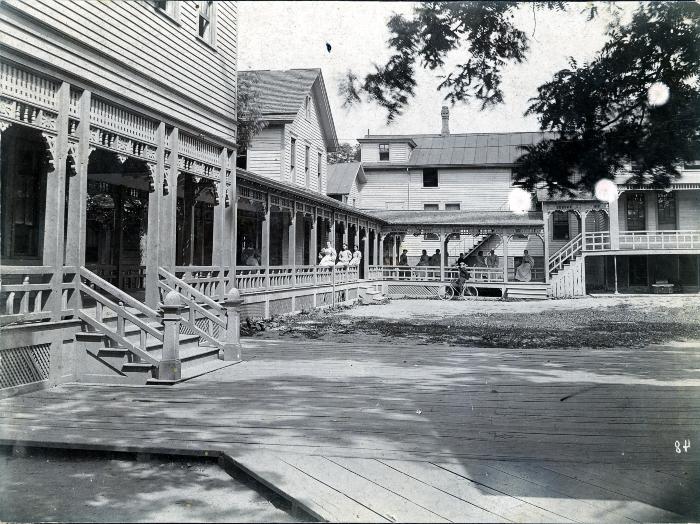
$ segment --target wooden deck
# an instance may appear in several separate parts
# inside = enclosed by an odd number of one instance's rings
[[[421,345],[328,346],[310,341],[247,342],[246,362],[173,387],[148,387],[69,385],[0,401],[0,443],[149,452],[219,455],[241,467],[319,519],[338,521],[683,521],[700,519],[700,350],[688,344],[632,351],[590,350],[569,351],[483,350]],[[677,454],[674,441],[690,440],[692,447]]]

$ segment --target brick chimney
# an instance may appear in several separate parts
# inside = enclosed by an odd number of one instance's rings
[[[442,106],[441,112],[442,122],[442,127],[441,134],[444,135],[448,135],[450,134],[449,127],[449,108],[446,106]]]

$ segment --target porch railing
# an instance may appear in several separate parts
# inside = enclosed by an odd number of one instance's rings
[[[649,250],[658,249],[662,250],[687,249],[700,249],[700,231],[696,230],[663,230],[651,231],[648,230],[644,231],[627,231],[619,233],[619,248],[622,250]]]
[[[158,283],[162,303],[166,295],[171,291],[178,293],[184,305],[180,319],[183,327],[214,347],[222,349],[224,343],[221,339],[226,329],[226,310],[220,304],[196,288],[161,267],[159,271],[159,279]]]
[[[268,290],[280,290],[325,285],[342,284],[356,282],[359,278],[359,267],[354,266],[346,267],[300,265],[298,266],[236,266],[236,286],[241,294],[257,292]]]
[[[399,280],[426,282],[437,282],[441,281],[441,268],[438,266],[370,266],[369,271],[369,277],[373,280]],[[469,282],[499,283],[504,281],[504,269],[501,267],[469,267]],[[444,277],[446,281],[457,279],[459,274],[458,268],[452,266],[444,268]]]
[[[164,338],[163,333],[152,324],[160,324],[162,319],[160,314],[82,266],[79,271],[79,278],[78,288],[81,293],[94,300],[95,306],[94,316],[89,313],[89,308],[81,309],[78,314],[80,319],[92,329],[108,337],[120,347],[126,348],[136,359],[156,366],[158,362],[147,350],[147,341],[149,336],[163,344]],[[132,338],[127,332],[131,332],[133,326],[136,330],[139,342],[135,343]]]
[[[611,249],[611,240],[609,231],[600,231],[598,232],[586,232],[584,236],[583,251],[603,251]]]
[[[76,267],[63,267],[62,274],[56,275],[53,267],[43,266],[1,266],[0,271],[0,325],[5,325],[10,323],[49,320],[57,320],[74,315],[74,311],[70,306],[70,297],[75,291]]]
[[[111,265],[107,264],[86,264],[86,268],[94,274],[111,284],[123,290],[141,290],[145,289],[145,277],[146,267],[142,265],[134,264]]]
[[[208,297],[223,297],[227,289],[231,288],[230,281],[230,268],[226,267],[212,266],[176,266],[172,274],[173,277],[179,279],[188,284],[197,291]]]
[[[549,257],[548,268],[550,274],[559,270],[562,269],[565,264],[581,253],[583,245],[582,236],[580,233],[552,255]]]

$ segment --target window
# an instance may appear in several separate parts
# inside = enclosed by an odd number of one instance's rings
[[[390,160],[389,151],[389,145],[388,143],[386,144],[379,144],[379,160],[382,161],[388,161]]]
[[[308,121],[311,117],[311,97],[307,95],[305,98],[305,116]]]
[[[352,206],[355,207],[356,207],[356,200],[354,197],[352,201]]]
[[[171,0],[157,0],[153,2],[153,5],[157,11],[165,15],[170,18],[176,22],[178,22],[179,18],[179,2]]]
[[[569,222],[569,218],[568,213],[559,212],[555,212],[553,215],[552,240],[563,240],[567,241],[570,239]]]
[[[452,211],[456,211],[461,209],[460,204],[461,203],[446,203],[445,206],[445,210]]]
[[[646,205],[644,193],[630,193],[627,197],[627,208],[626,210],[627,226],[628,231],[638,231],[646,229],[646,222],[645,209]]]
[[[676,229],[677,220],[676,219],[676,204],[675,193],[671,192],[659,192],[657,195],[658,225],[659,229]]]
[[[213,1],[209,0],[210,1],[201,1],[199,5],[199,24],[198,35],[207,43],[214,46],[215,38],[215,7]]]
[[[290,177],[293,182],[295,179],[296,151],[296,139],[291,137],[290,150]]]
[[[305,162],[304,166],[305,174],[305,186],[308,188],[310,184],[310,168],[309,164],[310,156],[310,147],[306,145],[305,150]]]
[[[318,153],[317,170],[317,187],[319,192],[322,192],[322,153]]]
[[[438,172],[436,168],[423,168],[423,187],[438,187]]]
[[[439,210],[439,204],[424,204],[424,210],[429,211],[435,211]]]

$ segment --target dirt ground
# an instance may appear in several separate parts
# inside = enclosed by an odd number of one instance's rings
[[[677,340],[700,339],[700,295],[648,296],[632,296],[603,296],[578,299],[539,301],[502,301],[495,299],[480,299],[460,301],[418,300],[392,300],[389,304],[320,311],[275,319],[266,325],[266,330],[255,335],[266,338],[309,338],[340,342],[350,342],[395,339],[398,345],[406,337],[419,343],[445,343],[453,346],[523,348],[634,347]]]
[[[25,456],[13,456],[5,448],[0,453],[0,522],[195,522],[293,522],[298,521],[270,501],[283,505],[272,496],[269,501],[241,481],[234,479],[215,463],[195,459],[163,457],[149,462],[137,462],[120,458],[105,458],[104,454],[84,452],[32,451]]]

